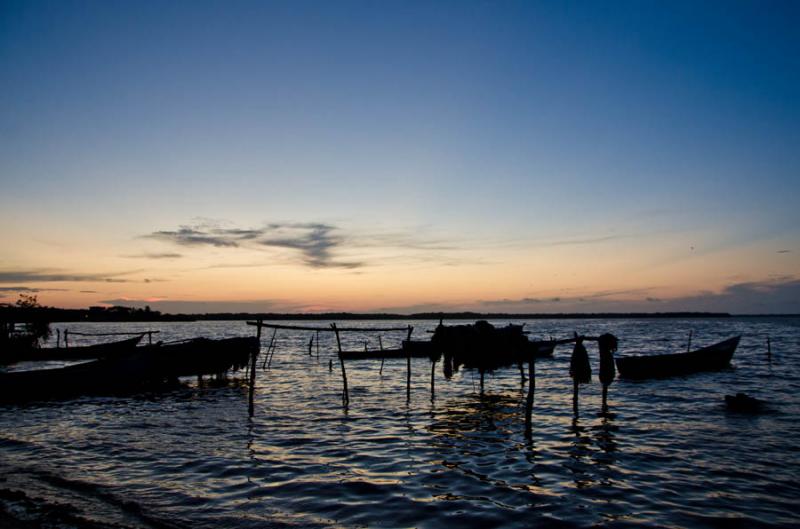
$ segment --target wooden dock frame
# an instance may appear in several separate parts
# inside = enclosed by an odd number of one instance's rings
[[[260,343],[262,328],[311,331],[316,333],[325,332],[332,332],[336,335],[337,347],[337,355],[339,359],[342,375],[343,388],[342,393],[343,405],[346,410],[349,405],[349,391],[345,365],[342,353],[340,333],[345,332],[388,332],[407,331],[407,340],[411,339],[414,328],[413,326],[385,328],[368,328],[338,327],[335,322],[328,327],[287,325],[265,323],[261,320],[253,322],[248,320],[247,325],[257,326],[257,337]],[[528,358],[528,379],[529,385],[525,403],[525,416],[524,435],[526,439],[530,440],[532,436],[532,412],[535,395],[535,353],[531,353]],[[260,345],[254,353],[251,363],[249,390],[249,411],[252,418],[254,410],[255,366],[256,358],[260,349]],[[547,340],[558,345],[573,343],[579,340],[597,342],[600,337],[588,336],[581,336],[576,333],[574,337],[560,340]],[[411,385],[411,354],[409,350],[406,357],[407,363],[407,372],[406,403],[410,405]],[[435,360],[431,370],[431,401],[434,402],[434,380]],[[577,402],[577,387],[573,396]]]
[[[334,332],[337,343],[337,354],[341,368],[343,385],[342,399],[345,409],[349,404],[349,391],[346,371],[341,344],[340,333],[345,332],[386,332],[407,331],[407,340],[410,340],[414,327],[410,325],[403,327],[375,328],[338,327],[334,322],[329,327],[288,325],[264,323],[262,319],[255,321],[248,321],[247,325],[256,326],[258,339],[260,344],[262,328],[269,328],[276,331],[280,329],[291,330],[296,330],[316,332],[318,337],[320,332]],[[253,404],[255,381],[255,358],[258,354],[258,349],[254,354],[251,364],[249,396],[249,403],[250,415],[253,416]],[[407,402],[410,402],[411,366],[410,350],[407,355]]]
[[[524,434],[526,439],[530,440],[532,437],[532,412],[535,394],[535,363],[536,357],[535,353],[531,353],[528,358],[528,371],[529,385],[525,405],[525,419]],[[575,337],[561,340],[548,340],[556,345],[561,345],[578,342],[578,340],[587,341],[598,341],[599,337],[578,336],[576,332]],[[575,387],[573,398],[577,403],[577,383]]]

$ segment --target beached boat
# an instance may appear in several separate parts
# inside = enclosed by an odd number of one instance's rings
[[[41,348],[30,347],[13,349],[3,356],[3,363],[7,364],[24,361],[67,361],[106,358],[131,352],[145,335],[141,334],[132,338],[117,341],[84,346]]]
[[[142,388],[163,381],[160,358],[152,353],[135,350],[127,355],[92,361],[61,368],[11,372],[0,374],[0,402],[23,402],[35,400],[60,399],[88,395],[121,393]]]
[[[125,393],[158,386],[166,382],[175,381],[178,377],[223,373],[231,369],[240,369],[246,365],[250,354],[258,345],[257,338],[235,338],[216,340],[199,338],[175,343],[132,348],[129,353],[61,368],[0,373],[0,402],[19,402],[38,400],[68,398],[85,395]]]
[[[728,366],[739,343],[741,337],[737,336],[719,343],[689,352],[643,356],[617,357],[616,364],[621,378],[636,379],[659,378],[690,374],[697,372],[718,370]]]

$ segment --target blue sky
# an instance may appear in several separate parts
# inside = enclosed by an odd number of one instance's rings
[[[38,288],[55,304],[82,305],[119,298],[283,303],[287,306],[367,309],[432,304],[467,308],[487,299],[523,301],[544,290],[554,299],[576,289],[586,295],[619,290],[656,290],[660,299],[694,299],[746,283],[792,284],[797,279],[799,246],[800,90],[800,6],[793,2],[666,3],[662,2],[4,2],[0,10],[0,185],[0,219],[15,230],[4,235],[0,266],[12,287]],[[220,246],[191,246],[192,256],[132,260],[129,255],[179,254],[187,245],[150,235],[181,229],[259,229],[275,224],[305,240],[282,245],[267,244],[220,254]],[[125,289],[41,281],[43,270],[52,275],[129,274],[131,286]],[[203,276],[199,268],[247,264],[251,288],[232,297],[218,286],[243,277]],[[397,278],[426,287],[387,297],[380,285]],[[310,277],[320,296],[289,285]],[[325,248],[329,262],[307,258],[314,244]],[[622,308],[654,296],[615,298]],[[340,263],[364,263],[343,278]],[[313,223],[328,226],[321,242],[310,227]],[[774,307],[800,312],[800,305],[783,300]],[[454,279],[437,291],[442,277]]]

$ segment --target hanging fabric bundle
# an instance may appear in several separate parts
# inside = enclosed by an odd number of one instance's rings
[[[598,345],[600,357],[599,372],[599,376],[601,383],[605,386],[610,385],[615,378],[616,372],[614,362],[614,357],[613,353],[617,351],[618,341],[614,335],[607,333],[600,336],[598,340]]]
[[[601,335],[598,339],[598,345],[600,356],[599,378],[602,384],[602,413],[608,412],[607,398],[609,385],[613,382],[616,373],[614,363],[614,358],[613,353],[617,350],[618,342],[616,337],[608,333]]]
[[[591,380],[591,369],[587,351],[583,344],[583,340],[579,338],[576,342],[572,353],[570,365],[570,375],[573,379],[574,383],[578,384],[583,383],[589,383]]]

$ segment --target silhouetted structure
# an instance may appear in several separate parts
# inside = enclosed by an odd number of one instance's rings
[[[633,379],[660,378],[694,373],[704,371],[718,370],[728,366],[742,336],[738,336],[691,352],[643,356],[620,357],[615,360],[621,377]]]
[[[600,360],[599,365],[599,378],[602,384],[602,410],[604,413],[608,411],[607,400],[608,387],[614,380],[616,373],[613,353],[617,350],[618,344],[617,337],[607,333],[602,335],[598,339],[598,344]]]
[[[583,383],[589,383],[591,380],[591,368],[586,349],[583,345],[583,338],[576,336],[576,339],[570,362],[570,375],[573,380],[573,410],[576,415],[578,412],[578,405],[579,385]]]

